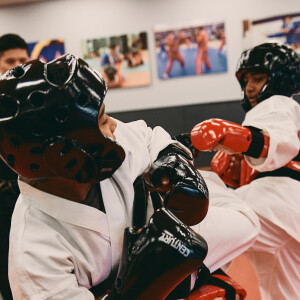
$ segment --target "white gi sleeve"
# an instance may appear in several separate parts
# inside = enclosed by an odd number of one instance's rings
[[[188,148],[187,148],[179,142],[172,139],[170,135],[161,127],[158,126],[153,129],[147,126],[146,122],[141,120],[127,123],[124,123],[115,119],[117,123],[117,127],[114,133],[117,141],[124,149],[132,171],[133,180],[144,172],[149,170],[152,164],[156,159],[160,151],[167,147],[168,145],[173,144],[181,148],[192,157],[192,155]]]
[[[289,162],[298,154],[300,147],[300,106],[294,99],[283,96],[273,96],[268,99],[263,101],[253,108],[248,112],[242,125],[255,127],[263,130],[270,136],[270,143],[267,157],[257,159],[246,156],[247,162],[254,168],[259,171],[271,171],[280,168]]]
[[[184,150],[188,155],[192,157],[192,155],[189,149],[179,142],[175,140],[173,140],[169,134],[168,134],[162,127],[158,126],[152,129],[148,126],[146,138],[151,159],[151,163],[155,161],[160,151],[164,149],[169,145],[172,144]]]
[[[227,188],[223,182],[216,173],[209,171],[200,171],[207,185],[210,196],[210,201],[208,213],[202,222],[192,227],[195,231],[203,236],[208,245],[208,254],[204,261],[205,264],[212,272],[228,263],[233,259],[248,249],[255,242],[260,230],[260,223],[258,217],[250,207],[235,194],[234,190]]]

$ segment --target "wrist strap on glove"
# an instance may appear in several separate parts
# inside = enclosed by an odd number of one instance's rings
[[[237,295],[239,295],[241,300],[245,299],[247,293],[241,286],[220,269],[219,269],[212,273],[207,282],[199,288],[193,291],[192,294],[185,300],[213,300],[217,297],[221,297],[224,300],[235,300]]]

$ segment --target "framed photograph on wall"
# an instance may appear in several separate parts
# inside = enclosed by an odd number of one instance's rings
[[[225,34],[225,24],[223,20],[195,20],[184,24],[170,25],[156,25],[154,28],[155,43],[158,75],[159,79],[165,79],[177,77],[190,76],[226,72],[227,70],[227,54]]]
[[[64,39],[59,38],[52,40],[48,39],[35,42],[28,43],[29,53],[30,59],[41,59],[46,62],[50,61],[64,54],[65,54]]]
[[[146,86],[151,84],[151,77],[147,36],[146,32],[141,32],[136,34],[130,34],[83,40],[82,43],[82,48],[83,58],[91,66],[100,71],[109,88],[125,88]]]
[[[248,49],[265,42],[280,42],[289,44],[294,50],[300,54],[300,13],[293,13],[295,14],[281,15],[261,19],[253,20],[243,20],[243,45],[244,49]]]

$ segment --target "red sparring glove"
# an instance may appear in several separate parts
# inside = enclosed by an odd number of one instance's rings
[[[181,149],[173,145],[170,145],[160,152],[157,159],[153,164],[150,171],[146,174],[147,178],[147,182],[151,185],[153,190],[159,192],[162,197],[164,206],[170,210],[182,221],[189,226],[195,225],[201,222],[207,214],[208,208],[208,190],[204,180],[199,172],[195,168],[190,157]]]
[[[245,158],[244,156],[243,159],[241,161],[240,181],[240,186],[242,186],[248,184],[255,179],[259,172],[251,167],[250,167]]]
[[[243,288],[236,282],[226,274],[212,274],[208,282],[199,288],[192,292],[190,296],[184,300],[214,300],[217,296],[224,300],[235,299],[235,296],[238,295],[240,296],[239,300],[244,300],[247,294],[245,289]]]
[[[191,140],[194,146],[200,151],[208,151],[224,149],[224,153],[227,149],[231,153],[242,153],[255,158],[264,157],[267,155],[269,144],[269,137],[266,135],[259,129],[252,127],[245,127],[235,123],[219,119],[210,119],[200,123],[193,128],[191,134]]]
[[[300,172],[300,162],[298,161],[291,161],[285,166],[288,168],[292,169],[292,170]]]
[[[218,174],[225,184],[233,188],[237,188],[244,185],[249,183],[255,178],[258,173],[259,172],[250,167],[245,159],[244,155],[240,154],[232,154],[232,155],[219,151],[214,155],[214,156],[211,162],[211,170]]]

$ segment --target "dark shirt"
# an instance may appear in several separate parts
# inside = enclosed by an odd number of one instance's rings
[[[85,201],[82,202],[82,204],[90,206],[95,208],[105,213],[105,209],[104,205],[101,191],[100,187],[100,183],[96,183],[98,184],[93,184],[85,200]]]

